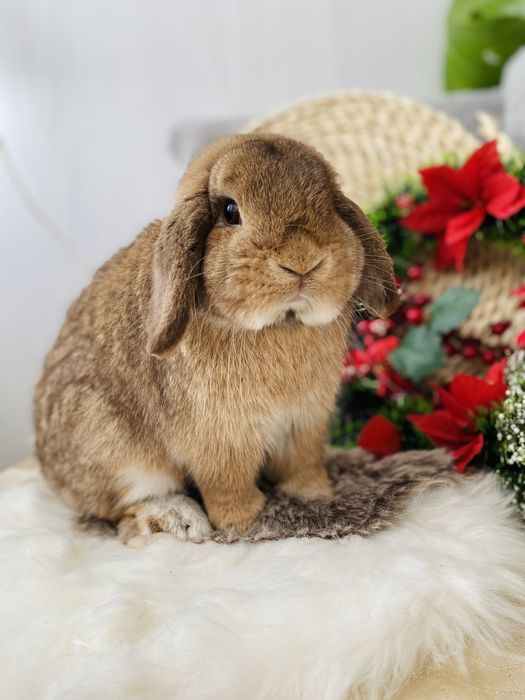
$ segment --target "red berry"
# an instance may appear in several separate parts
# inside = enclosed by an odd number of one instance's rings
[[[448,343],[444,343],[443,348],[447,356],[451,356],[456,355],[458,351],[456,347],[452,344],[447,342]]]
[[[398,296],[402,295],[404,291],[404,286],[403,281],[398,275],[394,275],[394,276],[393,280],[396,288],[396,292]]]
[[[348,350],[344,357],[343,362],[344,366],[349,366],[354,364],[354,359],[353,361],[352,353]]]
[[[369,328],[371,333],[381,336],[385,335],[387,329],[386,326],[386,322],[382,319],[375,319],[370,322]]]
[[[393,313],[389,319],[393,324],[393,326],[398,326],[403,323],[404,323],[405,319],[405,315],[404,310],[402,307],[398,307],[398,309]]]
[[[412,301],[415,305],[419,307],[423,307],[429,303],[430,302],[432,298],[430,295],[423,293],[418,293],[413,296]]]
[[[467,341],[463,345],[461,349],[461,353],[465,359],[471,359],[475,358],[478,354],[478,349],[477,345],[472,342]]]
[[[518,308],[525,308],[525,299],[523,300],[519,303]]]
[[[423,275],[423,267],[420,265],[410,265],[407,270],[407,278],[412,281],[420,280]]]
[[[510,321],[500,321],[502,322],[498,322],[491,325],[491,330],[493,334],[497,335],[501,335],[510,327],[511,323]]]
[[[360,320],[357,324],[356,329],[359,333],[364,334],[368,332],[369,330],[370,325],[370,321],[366,320]]]
[[[367,348],[375,342],[375,341],[374,337],[370,334],[368,334],[364,336],[363,341],[364,346]]]
[[[356,377],[357,373],[355,366],[344,366],[342,371],[341,380],[343,381],[350,382]]]
[[[490,349],[486,349],[482,351],[481,356],[482,361],[486,364],[492,364],[496,361],[497,357],[495,352]]]
[[[416,307],[409,307],[405,313],[405,317],[408,323],[412,325],[418,325],[422,323],[423,319],[423,314],[420,308]]]
[[[402,193],[397,196],[396,200],[396,206],[401,210],[411,210],[414,206],[414,202],[413,198],[410,194],[406,193]]]

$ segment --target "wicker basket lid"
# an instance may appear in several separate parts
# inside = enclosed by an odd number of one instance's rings
[[[457,120],[416,101],[386,93],[364,93],[353,92],[335,94],[299,103],[249,125],[248,130],[279,133],[300,140],[317,148],[331,163],[339,174],[343,191],[365,209],[370,209],[381,197],[384,183],[396,184],[425,165],[439,163],[448,153],[464,158],[479,145],[478,139],[466,130]],[[437,297],[451,286],[462,284],[482,292],[480,302],[469,319],[462,326],[461,335],[478,338],[488,345],[504,342],[512,346],[518,331],[525,328],[525,309],[517,309],[516,299],[510,296],[510,290],[525,281],[525,264],[523,258],[503,249],[493,249],[480,241],[470,245],[464,270],[460,273],[453,271],[445,272],[435,270],[430,260],[426,262],[424,280],[411,287],[411,291],[424,290]],[[496,338],[491,334],[491,324],[507,319],[512,320],[512,325],[503,336]],[[447,371],[460,368],[461,358],[451,358]],[[483,366],[468,362],[469,371],[481,371]]]
[[[421,103],[386,93],[352,93],[335,94],[299,103],[249,125],[248,130],[280,133],[316,147],[329,161],[339,174],[343,191],[363,207],[371,207],[381,194],[383,181],[393,182],[397,177],[416,172],[421,165],[441,160],[446,153],[467,154],[480,143],[456,120]]]

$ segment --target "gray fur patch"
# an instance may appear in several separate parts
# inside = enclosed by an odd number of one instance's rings
[[[213,532],[212,539],[217,542],[228,543],[241,541],[250,542],[298,537],[338,538],[348,535],[368,536],[390,527],[401,518],[408,499],[425,490],[457,480],[458,474],[454,471],[450,455],[444,450],[402,452],[379,460],[357,447],[351,450],[330,450],[327,459],[327,469],[334,486],[334,498],[329,501],[316,501],[305,503],[290,498],[267,486],[262,486],[268,498],[265,510],[251,529],[241,535],[234,532]]]
[[[353,535],[367,537],[392,526],[401,519],[408,500],[426,490],[464,478],[454,471],[450,454],[444,450],[406,451],[379,460],[359,448],[349,450],[329,450],[327,456],[327,471],[334,485],[334,498],[328,501],[314,501],[306,503],[290,498],[276,488],[264,483],[260,485],[268,498],[264,511],[251,529],[240,535],[233,531],[212,531],[211,539],[217,543],[252,542],[300,537],[314,537],[330,539]],[[116,534],[115,526],[95,518],[81,518],[79,522],[84,530],[100,535]]]

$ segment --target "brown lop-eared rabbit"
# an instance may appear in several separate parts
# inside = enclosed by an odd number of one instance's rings
[[[191,163],[178,188],[175,207],[165,219],[152,223],[127,247],[114,254],[69,309],[63,328],[47,358],[36,392],[35,411],[38,456],[45,476],[79,514],[114,522],[123,541],[161,531],[192,541],[206,540],[211,528],[246,531],[260,514],[265,502],[256,480],[262,471],[287,494],[298,499],[329,498],[332,489],[325,470],[323,446],[336,397],[353,310],[358,302],[383,316],[396,302],[392,265],[382,240],[357,205],[342,195],[330,165],[312,147],[268,133],[226,137],[211,145]],[[207,513],[184,492],[189,480],[199,488]]]

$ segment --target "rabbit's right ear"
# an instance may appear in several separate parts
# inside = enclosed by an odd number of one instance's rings
[[[211,170],[218,159],[230,149],[250,139],[249,135],[240,134],[225,137],[212,143],[199,154],[190,164],[178,186],[175,209],[163,222],[155,246],[152,275],[151,296],[146,321],[148,352],[158,357],[165,357],[180,340],[188,324],[191,310],[195,304],[201,274],[205,243],[213,222],[208,190]]]
[[[155,246],[153,262],[151,293],[146,321],[147,341],[147,351],[157,357],[165,357],[181,339],[189,320],[190,312],[196,302],[197,289],[201,272],[206,237],[211,227],[211,211],[207,192],[201,192],[188,199],[179,202],[172,213],[163,222]]]

